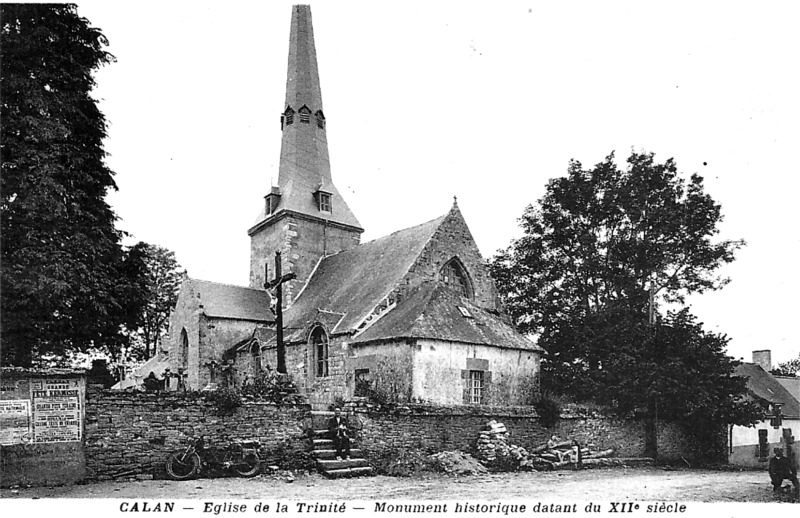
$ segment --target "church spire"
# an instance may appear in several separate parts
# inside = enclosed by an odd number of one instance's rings
[[[266,279],[265,264],[271,265],[275,251],[282,250],[282,271],[296,274],[296,279],[285,285],[285,301],[291,301],[299,288],[306,282],[321,257],[349,249],[358,244],[363,230],[332,181],[327,142],[327,122],[322,106],[322,99],[310,7],[306,5],[295,5],[292,10],[285,103],[280,118],[282,141],[277,185],[271,186],[265,197],[265,202],[256,222],[248,231],[251,238],[251,263],[250,286],[261,289]]]
[[[278,180],[278,185],[267,194],[264,212],[259,217],[256,226],[288,211],[317,219],[326,223],[343,225],[361,232],[362,228],[333,183],[331,175],[326,132],[327,121],[322,106],[322,99],[310,8],[306,5],[294,5],[292,11],[285,103],[281,117],[282,141]]]

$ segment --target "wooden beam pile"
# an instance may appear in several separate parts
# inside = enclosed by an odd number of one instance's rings
[[[591,445],[580,445],[574,440],[561,440],[555,435],[546,443],[540,445],[529,451],[522,447],[508,442],[508,431],[505,425],[493,420],[488,422],[480,432],[476,442],[476,456],[483,464],[496,469],[549,470],[572,467],[606,466],[619,465],[621,459],[609,459],[614,453],[614,449],[597,450]]]

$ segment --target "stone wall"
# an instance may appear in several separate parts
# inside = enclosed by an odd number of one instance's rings
[[[305,449],[304,428],[310,426],[310,409],[308,405],[282,407],[261,403],[245,403],[229,415],[220,415],[216,404],[191,393],[152,393],[109,391],[93,386],[87,391],[85,447],[87,478],[103,480],[121,476],[137,476],[141,478],[163,478],[164,464],[168,454],[185,446],[186,438],[203,436],[212,444],[221,444],[234,439],[257,439],[271,455],[280,449],[286,451],[297,451]]]
[[[3,368],[0,375],[0,484],[4,487],[16,485],[56,485],[74,483],[85,478],[85,466],[83,446],[84,430],[83,421],[85,401],[85,379],[83,373],[55,369],[44,371],[36,371],[27,369]]]
[[[369,455],[380,456],[399,450],[413,449],[424,452],[435,452],[452,450],[473,451],[480,431],[488,421],[493,419],[505,424],[509,433],[508,442],[529,449],[542,444],[555,434],[564,439],[574,439],[583,444],[592,444],[599,450],[614,448],[616,457],[645,457],[645,421],[636,419],[626,420],[615,419],[584,409],[571,409],[564,412],[554,427],[546,427],[542,425],[535,410],[530,407],[449,406],[407,405],[398,410],[382,411],[361,407],[350,408],[354,421],[360,427],[359,438],[360,445]],[[674,423],[659,423],[659,460],[694,459],[687,436]]]

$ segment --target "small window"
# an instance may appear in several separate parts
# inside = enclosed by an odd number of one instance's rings
[[[306,124],[310,123],[311,110],[306,106],[304,104],[304,106],[300,108],[299,113],[300,118],[300,122]]]
[[[278,200],[276,196],[274,196],[270,195],[266,197],[266,214],[269,215],[273,213],[276,209]]]
[[[369,396],[370,391],[371,387],[370,369],[355,369],[355,385],[354,396],[359,397],[365,397]]]
[[[471,404],[483,404],[484,392],[484,371],[476,370],[470,370],[469,375],[469,400]]]
[[[323,212],[331,212],[331,195],[328,193],[319,192],[318,195],[319,210]]]
[[[318,128],[323,129],[325,128],[325,118],[323,112],[320,110],[318,110],[315,115]]]
[[[311,342],[313,350],[315,363],[315,377],[327,377],[329,374],[329,356],[328,339],[327,335],[322,327],[318,326],[311,332]]]
[[[189,346],[188,335],[185,328],[181,329],[180,342],[180,356],[179,360],[181,367],[186,368],[188,367],[188,356]]]

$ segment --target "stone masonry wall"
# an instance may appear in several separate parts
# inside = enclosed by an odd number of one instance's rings
[[[530,407],[446,406],[409,405],[395,411],[378,411],[362,407],[350,408],[359,427],[359,445],[370,455],[378,456],[390,454],[397,450],[412,449],[424,452],[436,452],[452,450],[472,452],[481,429],[492,418],[505,424],[509,433],[508,442],[529,449],[542,444],[555,434],[564,439],[576,439],[582,444],[593,444],[598,450],[614,448],[616,457],[645,457],[645,422],[641,420],[622,420],[606,417],[595,412],[574,409],[563,413],[555,426],[549,428],[542,425],[534,409]],[[694,457],[686,437],[675,424],[660,423],[659,458],[663,460],[690,459]]]
[[[306,405],[282,407],[261,403],[245,403],[230,415],[220,416],[215,404],[190,394],[174,393],[150,393],[109,391],[93,386],[87,390],[85,452],[88,478],[103,480],[121,476],[145,478],[164,478],[164,462],[169,454],[185,446],[185,438],[204,436],[210,443],[223,445],[231,439],[257,439],[270,453],[279,449],[299,451],[305,448],[304,429],[310,425],[310,407]]]
[[[263,288],[265,270],[264,265],[268,264],[270,278],[274,278],[275,252],[282,251],[282,274],[295,273],[298,278],[283,285],[283,300],[285,306],[295,299],[310,276],[320,258],[324,255],[329,255],[345,250],[349,250],[360,243],[360,233],[331,224],[327,225],[320,221],[290,215],[278,218],[251,236],[250,288]]]
[[[457,207],[453,207],[450,212],[426,245],[404,280],[406,287],[401,287],[401,292],[426,281],[435,280],[439,278],[441,268],[453,257],[458,257],[468,274],[474,293],[474,298],[472,302],[481,307],[493,310],[501,308],[494,283],[485,265],[484,260],[464,219]]]

